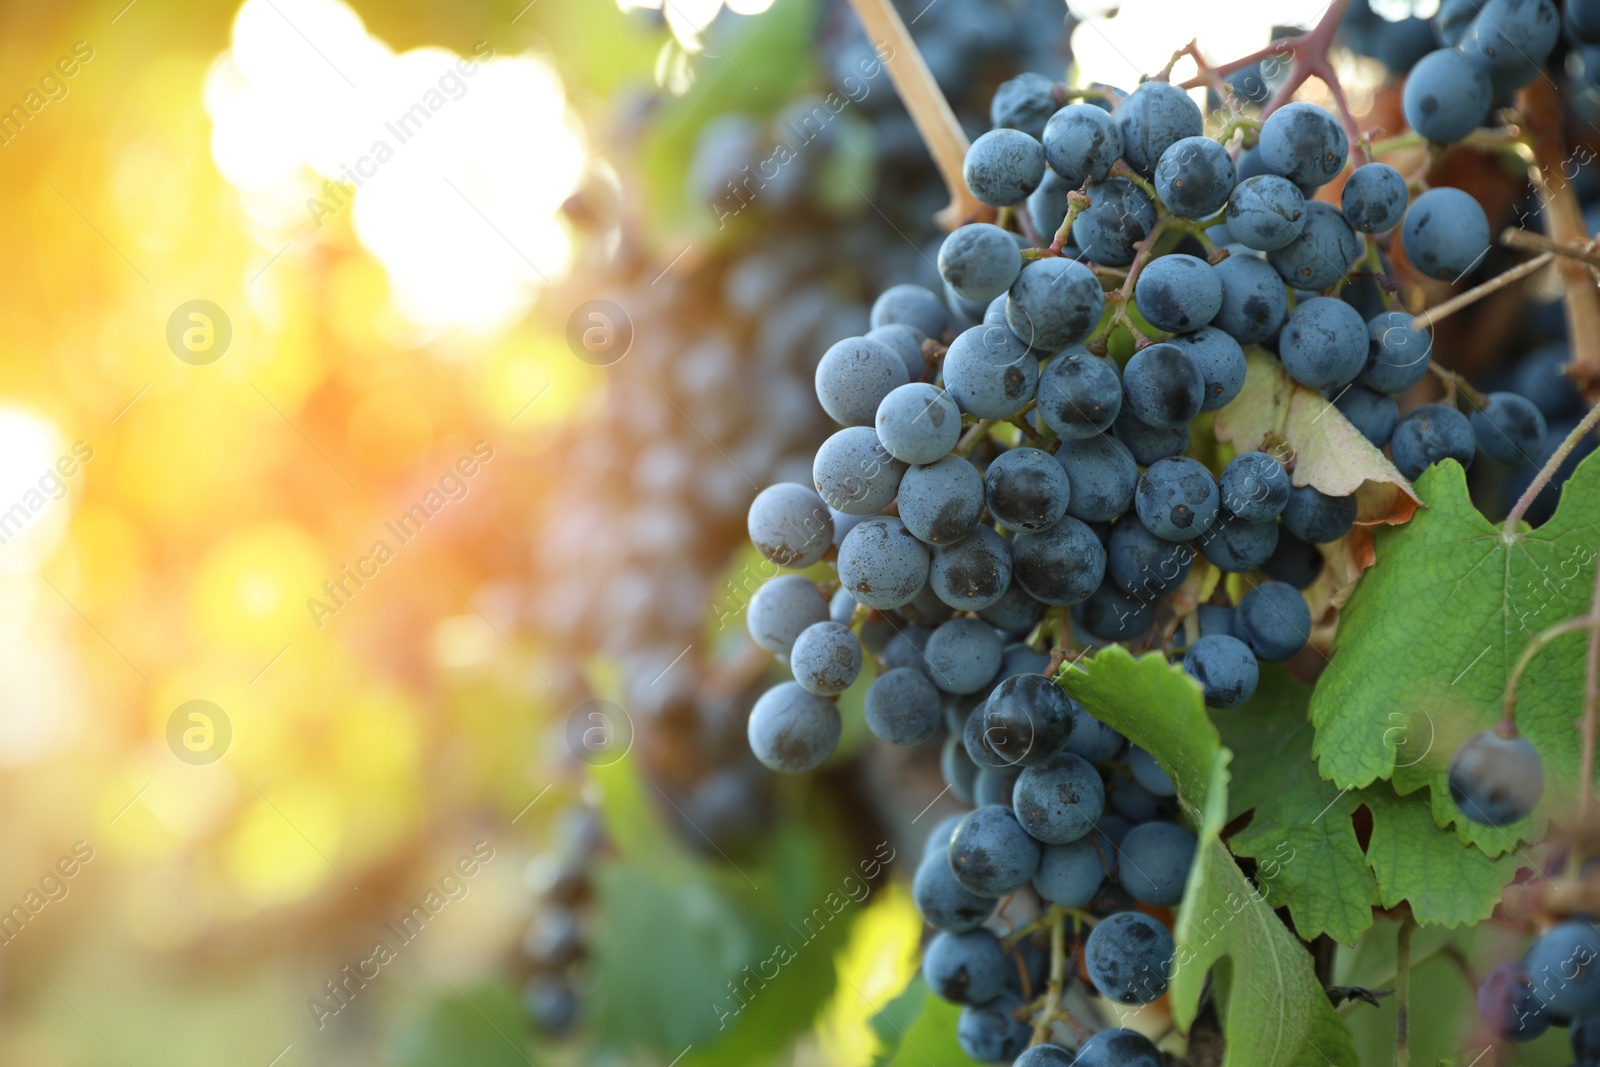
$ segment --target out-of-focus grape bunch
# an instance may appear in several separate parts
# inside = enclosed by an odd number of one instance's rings
[[[751,107],[732,36],[753,30],[748,19],[724,14],[706,32],[727,54],[714,87],[701,80],[683,98],[643,90],[618,100],[603,151],[606,158],[567,205],[567,215],[587,236],[583,270],[547,304],[559,315],[579,307],[569,331],[576,357],[606,368],[605,399],[586,431],[552,447],[548,460],[551,483],[529,532],[528,624],[568,659],[559,702],[577,717],[565,737],[576,764],[609,761],[624,733],[655,789],[659,809],[690,849],[739,856],[758,840],[775,807],[768,775],[748,752],[744,726],[766,664],[745,641],[741,617],[767,566],[747,550],[745,513],[762,484],[802,478],[830,423],[811,401],[815,353],[867,327],[871,295],[902,278],[938,283],[936,213],[945,192],[911,121],[896,97],[883,59],[842,2],[816,6],[805,16],[807,65],[784,100]],[[1056,0],[985,3],[944,0],[912,27],[919,45],[967,124],[982,129],[993,87],[1022,68],[1066,71],[1070,21]],[[566,900],[540,898],[529,948],[537,966],[525,1000],[536,1025],[566,1031],[576,1010],[565,968],[545,959],[548,937],[573,929]],[[683,195],[667,220],[649,217],[640,181],[643,130],[682,120]],[[609,718],[592,734],[581,710],[598,697],[594,660],[607,661]],[[717,69],[718,55],[706,55],[700,72]]]

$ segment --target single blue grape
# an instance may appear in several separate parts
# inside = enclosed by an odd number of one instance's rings
[[[1267,102],[1271,95],[1271,88],[1263,71],[1263,63],[1256,62],[1238,70],[1228,77],[1228,85],[1232,95],[1242,102],[1259,105]]]
[[[1407,77],[1402,97],[1402,106],[1407,123],[1418,133],[1431,141],[1449,143],[1461,140],[1485,122],[1493,99],[1492,66],[1481,57],[1453,48],[1440,48],[1418,61]]]
[[[1220,309],[1222,301],[1222,285],[1211,266],[1204,260],[1186,254],[1169,254],[1149,261],[1139,274],[1135,284],[1135,303],[1141,315],[1156,328],[1170,333],[1185,332],[1198,329],[1208,324]]]
[[[1020,252],[1011,234],[989,223],[974,223],[960,227],[946,237],[938,254],[938,270],[945,282],[961,297],[968,300],[988,302],[1008,290],[1023,266]]]
[[[795,483],[781,483],[764,489],[753,501],[748,513],[747,526],[751,542],[766,559],[785,567],[804,568],[819,562],[833,542],[834,527],[830,513],[820,497],[809,487]]]
[[[1472,196],[1462,190],[1448,187],[1435,187],[1418,196],[1406,214],[1402,230],[1402,242],[1407,257],[1418,270],[1430,277],[1452,282],[1472,271],[1484,258],[1490,246],[1490,227],[1484,210]]]
[[[1440,42],[1453,49],[1463,41],[1470,29],[1473,21],[1482,5],[1482,0],[1443,0],[1433,20],[1433,26]]]
[[[1181,585],[1191,569],[1195,554],[1192,545],[1163,538],[1153,533],[1134,515],[1126,515],[1112,526],[1106,549],[1107,560],[1106,577],[1126,593],[1152,602]]]
[[[1600,933],[1591,922],[1584,919],[1570,919],[1552,926],[1532,946],[1524,960],[1524,968],[1535,995],[1543,1004],[1548,1013],[1568,1019],[1589,1015],[1600,1009]]]
[[[1035,138],[1041,137],[1048,121],[1056,112],[1055,85],[1049,78],[1037,73],[1026,72],[999,84],[990,104],[990,125],[996,128],[1010,128],[1020,130]]]
[[[1543,451],[1547,434],[1546,422],[1540,410],[1527,398],[1511,392],[1493,392],[1488,395],[1486,405],[1472,414],[1470,419],[1479,450],[1493,459],[1506,463],[1529,462]]]
[[[1137,912],[1125,911],[1116,913],[1100,921],[1091,932],[1085,944],[1084,959],[1091,982],[1102,995],[1120,1004],[1147,1004],[1166,993],[1174,954],[1174,943],[1170,931],[1153,917]]]
[[[1213,268],[1223,287],[1223,304],[1211,323],[1243,345],[1264,342],[1279,329],[1287,313],[1288,303],[1284,282],[1274,267],[1251,255],[1231,255]]]
[[[829,598],[828,604],[829,620],[849,625],[854,617],[859,603],[850,595],[849,591],[841,587]]]
[[[1124,410],[1118,416],[1113,426],[1112,432],[1115,439],[1125,445],[1138,463],[1146,466],[1162,458],[1181,455],[1187,451],[1190,441],[1190,431],[1188,425],[1176,428],[1151,427],[1134,417],[1130,411]]]
[[[1170,818],[1176,814],[1176,803],[1172,798],[1159,796],[1146,789],[1132,778],[1119,776],[1112,779],[1108,785],[1108,798],[1115,812],[1133,823],[1141,823],[1153,820]]]
[[[1270,579],[1288,584],[1297,589],[1306,589],[1318,579],[1324,567],[1324,558],[1315,545],[1310,544],[1280,529],[1277,547],[1272,556],[1260,569]]]
[[[900,607],[913,601],[928,582],[930,564],[928,549],[907,530],[902,521],[896,518],[879,516],[869,519],[853,529],[839,549],[837,564],[842,586],[860,603],[879,610],[889,610]]]
[[[968,1005],[962,1008],[957,1019],[957,1040],[962,1051],[972,1059],[984,1063],[1010,1062],[1024,1050],[1032,1034],[1031,1025],[1015,1018],[1015,1013],[1022,1005],[1021,999],[1009,991],[987,1004],[979,1006]]]
[[[767,691],[755,704],[748,721],[748,738],[752,752],[761,763],[778,773],[802,773],[819,767],[833,752],[840,738],[842,725],[838,709],[834,702],[807,692],[796,682],[784,682]]]
[[[799,575],[782,575],[766,582],[756,591],[747,608],[747,627],[756,644],[770,653],[786,655],[802,632],[813,625],[828,620],[828,606],[812,580]]]
[[[1236,179],[1234,164],[1226,149],[1217,141],[1202,135],[1177,140],[1162,153],[1154,170],[1154,185],[1161,200],[1174,215],[1198,220],[1212,215],[1227,204]]]
[[[1483,57],[1490,64],[1492,85],[1499,91],[1521,88],[1537,77],[1560,35],[1561,17],[1551,0],[1487,0],[1461,44],[1462,52]]]
[[[1235,706],[1249,700],[1258,685],[1259,669],[1256,657],[1244,641],[1226,634],[1211,634],[1198,639],[1186,653],[1183,660],[1183,669],[1201,685],[1205,704],[1213,708],[1225,708]]]
[[[930,844],[930,852],[919,865],[912,881],[913,901],[924,920],[936,928],[957,934],[980,929],[995,909],[995,899],[974,894],[956,881],[948,860],[949,834],[936,848]]]
[[[926,337],[919,330],[903,324],[892,323],[868,331],[865,337],[886,345],[895,351],[905,365],[909,381],[915,383],[923,379],[929,367],[929,360],[924,356],[922,346]]]
[[[965,803],[972,803],[976,775],[979,769],[968,753],[961,737],[952,735],[947,737],[941,748],[940,771],[952,794]],[[941,856],[938,862],[948,871],[947,857]],[[930,913],[918,903],[925,916]]]
[[[976,894],[999,897],[1013,892],[1030,881],[1037,870],[1040,856],[1040,845],[1024,829],[1011,810],[998,805],[978,809],[968,814],[957,827],[952,837],[949,854],[950,866],[958,882]]]
[[[1175,783],[1150,753],[1143,749],[1136,746],[1130,748],[1127,757],[1127,765],[1135,780],[1143,787],[1155,795],[1170,798],[1176,797],[1177,792]]]
[[[1395,169],[1383,163],[1371,162],[1356,168],[1347,180],[1341,193],[1341,211],[1347,221],[1356,231],[1369,234],[1385,232],[1399,225],[1409,201],[1409,192],[1405,178]]]
[[[1087,179],[1104,180],[1118,157],[1123,154],[1123,141],[1121,129],[1109,113],[1091,104],[1070,104],[1054,113],[1046,123],[1041,138],[1049,167],[1062,181],[1066,188],[1078,188]]]
[[[1200,370],[1204,381],[1204,399],[1201,411],[1215,411],[1229,404],[1242,390],[1247,372],[1247,365],[1240,343],[1223,330],[1213,325],[1188,333],[1177,334],[1166,342],[1188,354]]]
[[[1202,604],[1197,609],[1196,614],[1199,624],[1200,637],[1210,636],[1214,634],[1237,637],[1235,622],[1235,609],[1228,605],[1212,604]]]
[[[1071,1067],[1075,1062],[1075,1054],[1057,1045],[1049,1044],[1040,1044],[1027,1049],[1014,1061],[1012,1067]]]
[[[1122,158],[1144,177],[1150,177],[1163,153],[1178,140],[1203,135],[1204,125],[1200,109],[1185,91],[1166,81],[1148,81],[1141,84],[1117,107],[1116,116],[1122,135]]]
[[[1008,330],[1002,327],[979,325],[963,331],[952,343],[944,360],[943,373],[945,387],[961,409],[980,418],[1006,418],[1022,409],[1033,396],[1037,381],[1038,363],[1033,353]]]
[[[1294,102],[1277,109],[1266,119],[1260,131],[1258,146],[1263,162],[1272,173],[1281,175],[1301,186],[1319,186],[1331,181],[1343,169],[1349,148],[1347,137],[1338,119],[1320,107],[1306,102]]]
[[[1377,315],[1368,322],[1368,359],[1359,379],[1365,386],[1382,393],[1397,393],[1405,391],[1426,375],[1430,363],[1432,338],[1426,330],[1415,328],[1412,316],[1401,311],[1388,311]]]
[[[1109,435],[1100,436],[1079,441],[1067,440],[1062,442],[1056,453],[1056,458],[1066,472],[1071,489],[1067,515],[1085,522],[1108,522],[1132,507],[1139,473],[1137,464],[1128,449]]]
[[[1074,1067],[1165,1067],[1165,1058],[1150,1040],[1135,1031],[1119,1028],[1111,1028],[1096,1032],[1081,1045],[1073,1062]]]
[[[946,693],[961,694],[975,693],[990,683],[999,669],[1003,651],[1002,641],[992,628],[976,619],[958,618],[941,624],[930,637],[924,652],[930,667],[930,675],[936,686]]]
[[[1307,200],[1304,211],[1305,221],[1300,234],[1286,246],[1268,254],[1268,261],[1285,282],[1299,289],[1324,290],[1341,280],[1360,254],[1360,244],[1353,230],[1338,209],[1321,201]]]
[[[1175,457],[1160,460],[1148,467],[1140,479],[1135,498],[1135,508],[1142,523],[1158,536],[1171,541],[1189,541],[1201,536],[1216,520],[1220,502],[1218,483],[1202,463],[1186,457]]]
[[[870,313],[870,325],[874,329],[893,324],[906,325],[935,340],[940,338],[948,326],[948,313],[939,298],[923,287],[911,284],[899,284],[886,290],[875,300]]]
[[[1291,585],[1277,581],[1266,581],[1247,592],[1240,598],[1237,608],[1236,623],[1241,637],[1258,659],[1270,662],[1281,662],[1288,659],[1305,646],[1310,637],[1311,623],[1309,606],[1299,591]]]
[[[1058,175],[1054,169],[1048,169],[1038,188],[1027,198],[1026,209],[1035,229],[1045,241],[1051,240],[1061,226],[1070,207],[1068,197],[1076,187]],[[1076,258],[1078,252],[1074,251],[1067,258]],[[1063,254],[1068,255],[1064,247]]]
[[[879,405],[874,423],[878,438],[891,457],[907,464],[931,464],[948,455],[958,442],[961,431],[961,413],[956,403],[946,391],[928,383],[912,382],[892,390]]]
[[[1066,517],[1043,531],[1018,533],[1011,542],[1013,575],[1017,583],[1034,598],[1047,605],[1073,605],[1085,599],[1100,585],[1105,573],[1106,558],[1104,549],[1092,530],[1076,518]]]
[[[898,354],[887,345],[861,336],[840,341],[829,348],[817,365],[815,373],[815,388],[822,407],[834,421],[847,426],[871,426],[878,407],[891,390],[908,383],[905,364]]]
[[[1004,452],[991,462],[984,475],[984,499],[993,518],[1014,532],[1038,531],[1054,525],[1065,515],[1070,498],[1070,485],[1065,471],[1052,455],[1039,449],[1020,447]],[[1117,400],[1120,406],[1120,383],[1117,384]],[[1042,396],[1045,388],[1043,379],[1039,388]],[[1044,379],[1050,378],[1048,368]]]
[[[1132,415],[1150,426],[1172,428],[1186,426],[1202,409],[1205,398],[1205,381],[1196,363],[1184,348],[1164,343],[1157,343],[1139,350],[1128,360],[1123,372],[1124,403]]]
[[[1146,237],[1156,221],[1156,208],[1139,187],[1125,178],[1116,177],[1090,182],[1085,191],[1091,204],[1075,219],[1071,231],[1072,240],[1088,258],[1101,265],[1121,267],[1133,263],[1136,245]],[[1042,263],[1052,260],[1037,260]]]
[[[1228,573],[1248,573],[1261,567],[1273,555],[1279,536],[1279,524],[1271,521],[1251,523],[1223,511],[1208,531],[1199,539],[1200,549],[1206,559],[1221,570]]]
[[[991,527],[979,525],[967,537],[954,544],[944,544],[935,546],[928,581],[940,599],[951,607],[963,611],[979,611],[997,602],[1011,584],[1013,563],[1009,546]],[[979,496],[981,505],[981,481]]]
[[[1121,884],[1134,899],[1142,903],[1165,907],[1176,906],[1182,899],[1196,847],[1195,835],[1182,827],[1166,822],[1148,822],[1132,828],[1122,843],[1119,864]]]
[[[832,621],[824,621],[810,626],[798,636],[790,652],[790,666],[796,680],[807,692],[826,697],[839,695],[854,682],[861,669],[862,655],[860,641],[847,625]]]
[[[1086,837],[1104,811],[1105,791],[1098,772],[1086,760],[1064,752],[1046,764],[1027,767],[1018,777],[1013,796],[1013,807],[1020,824],[1034,839],[1049,844],[1062,844]]]
[[[997,629],[1019,636],[1027,634],[1036,625],[1043,614],[1045,606],[1036,600],[1015,581],[1002,597],[993,604],[979,611],[979,617]],[[1006,661],[1001,669],[1003,678],[1011,665],[1012,646],[1006,649]]]
[[[1042,850],[1039,867],[1032,881],[1035,889],[1046,900],[1060,907],[1083,908],[1095,899],[1106,877],[1106,864],[1093,837],[1086,836],[1064,844],[1048,845]]]
[[[971,533],[984,508],[984,478],[967,458],[950,453],[932,464],[909,467],[901,481],[898,494],[898,513],[907,530],[923,542],[934,545],[948,545],[960,541]]]
[[[884,668],[888,671],[904,668],[913,670],[928,676],[929,670],[923,653],[932,629],[921,625],[904,626],[886,642],[881,657]]]
[[[1026,674],[1043,674],[1048,670],[1050,657],[1042,652],[1035,652],[1025,644],[1018,642],[1006,646],[1002,661],[1001,669],[997,677],[1000,682],[1010,678]],[[980,612],[980,618],[990,621],[984,614]],[[1038,605],[1042,613],[1043,605]]]
[[[1322,544],[1338,540],[1350,530],[1357,518],[1358,504],[1355,495],[1339,496],[1326,495],[1312,486],[1293,487],[1281,517],[1284,529],[1295,537],[1312,544]]]
[[[1073,725],[1064,751],[1079,756],[1093,764],[1101,764],[1115,757],[1126,741],[1121,734],[1100,721],[1075,701],[1071,701]]]
[[[1099,323],[1104,309],[1104,292],[1092,271],[1081,263],[1060,257],[1032,260],[1025,264],[1011,288],[1005,315],[1010,332],[1025,346],[1056,351],[1078,343],[1090,335]]]
[[[1600,3],[1595,0],[1570,0],[1563,4],[1563,26],[1567,33],[1574,41],[1587,45],[1600,44]],[[1596,1033],[1600,1037],[1600,1027],[1591,1027]]]
[[[1408,478],[1416,479],[1429,467],[1447,458],[1454,459],[1465,468],[1470,466],[1476,449],[1476,441],[1470,421],[1452,406],[1434,403],[1420,406],[1401,418],[1391,438],[1391,455],[1398,470]]]
[[[1044,423],[1063,438],[1078,439],[1093,437],[1109,429],[1122,407],[1123,391],[1121,377],[1115,364],[1108,359],[1091,354],[1081,346],[1076,345],[1063,351],[1048,363],[1040,375],[1037,391],[1037,406]]]
[[[1129,641],[1145,633],[1153,622],[1159,601],[1128,594],[1109,581],[1102,584],[1087,601],[1073,608],[1073,619],[1091,636],[1102,641]]]
[[[942,722],[940,694],[925,674],[917,670],[903,667],[886,671],[877,677],[867,689],[864,700],[864,716],[869,729],[878,737],[892,744],[907,746],[919,745],[931,739],[939,733]]]
[[[974,795],[973,802],[977,807],[1009,803],[1009,792],[1012,779],[1004,772],[988,768],[980,768],[974,783],[973,791]]]
[[[1449,767],[1448,782],[1451,798],[1469,820],[1488,826],[1504,826],[1527,817],[1537,805],[1542,794],[1544,779],[1542,762],[1536,750],[1522,737],[1504,737],[1495,730],[1487,730],[1468,738],[1456,752]]]
[[[994,934],[986,930],[981,929],[963,933],[940,932],[929,942],[924,955],[922,972],[925,982],[935,994],[948,1001],[965,1004],[983,1004],[993,1000],[1005,991],[1008,972],[1015,969]]]
[[[1048,763],[1057,757],[1066,742],[1072,726],[1072,700],[1053,681],[1037,672],[1012,676],[1000,681],[981,707],[984,740],[991,751],[1004,758],[1010,766],[1033,767]]]
[[[1533,1040],[1547,1030],[1551,1020],[1543,1005],[1535,995],[1520,961],[1508,960],[1497,965],[1488,972],[1479,987],[1476,998],[1479,1015],[1488,1030],[1501,1040],[1519,1043]],[[1575,1053],[1578,1045],[1577,1028],[1575,1023],[1573,1041]],[[1581,1054],[1578,1058],[1580,1066],[1585,1061]]]
[[[1335,393],[1331,398],[1333,404],[1348,421],[1374,446],[1381,449],[1388,443],[1398,422],[1398,404],[1392,395],[1375,391],[1360,384],[1352,384]]]
[[[884,448],[873,429],[867,426],[855,426],[841,429],[828,438],[817,451],[813,466],[813,477],[816,491],[831,509],[855,515],[872,515],[882,511],[894,498],[907,465],[891,456]]]
[[[1338,388],[1350,383],[1366,367],[1369,351],[1369,336],[1367,325],[1354,307],[1337,298],[1314,297],[1299,304],[1285,325],[1279,340],[1279,354],[1286,369],[1295,380],[1313,389]]]
[[[1044,149],[1037,139],[1018,130],[1001,128],[989,131],[971,143],[964,162],[963,172],[968,188],[977,199],[992,206],[1003,207],[1020,202],[1038,187],[1046,169]]]
[[[1276,174],[1261,174],[1241,181],[1233,190],[1227,204],[1226,216],[1229,233],[1235,241],[1255,250],[1269,252],[1283,248],[1299,235],[1304,226],[1306,199],[1296,184]]]

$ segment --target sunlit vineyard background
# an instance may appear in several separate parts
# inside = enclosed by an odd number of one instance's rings
[[[618,7],[612,0],[339,3],[335,0],[249,0],[192,6],[111,2],[10,6],[0,14],[0,110],[52,80],[49,100],[0,146],[4,283],[0,290],[0,515],[22,503],[28,518],[0,549],[0,913],[20,904],[79,842],[93,854],[0,950],[0,1063],[26,1066],[582,1063],[584,1054],[531,1037],[517,999],[515,952],[531,911],[524,869],[565,804],[607,791],[619,833],[648,839],[664,816],[626,767],[575,773],[566,727],[579,688],[617,691],[614,666],[544,639],[564,627],[529,595],[542,551],[531,516],[583,507],[560,468],[603,409],[608,372],[574,356],[567,317],[591,290],[617,234],[576,225],[561,206],[609,168],[607,145],[630,98],[668,101],[639,123],[657,161],[684,162],[692,126],[723,110],[773,111],[817,73],[805,40],[769,41],[737,79],[703,35],[718,0]],[[872,1021],[912,975],[921,923],[902,888],[884,888],[832,933],[816,1000],[796,1008],[794,1064],[871,1064],[879,1041]],[[1309,23],[1321,3],[1199,5],[1148,0],[1077,28],[1075,79],[1132,83],[1196,35],[1218,58],[1264,46],[1273,23]],[[493,851],[459,897],[322,1028],[307,1005],[482,842]],[[627,203],[655,268],[693,270],[722,240],[708,206],[683,195]],[[197,765],[173,758],[168,721],[191,699],[221,707],[232,730],[225,759]],[[232,340],[215,362],[182,362],[168,343],[174,312],[199,299],[223,310]],[[631,946],[640,966],[671,970],[695,938],[659,930],[664,941]],[[384,131],[432,91],[445,97],[413,146]],[[827,852],[831,822],[779,834],[790,856]],[[620,1020],[656,993],[612,987],[601,1010]],[[431,494],[442,502],[404,543],[388,528]],[[852,864],[847,856],[810,869],[819,896]],[[47,472],[76,449],[80,463],[56,499]],[[342,198],[327,186],[365,165],[372,185]],[[771,0],[730,1],[719,25],[756,16]],[[627,175],[628,196],[673,185],[648,173]],[[578,574],[579,590],[601,598],[610,573]],[[695,86],[720,74],[727,99],[694,98]],[[706,862],[663,843],[660,864]],[[392,157],[363,163],[383,137],[396,144]],[[77,54],[75,74],[54,79],[57,60]],[[651,934],[650,913],[618,929]],[[693,1034],[716,1021],[697,1003]]]

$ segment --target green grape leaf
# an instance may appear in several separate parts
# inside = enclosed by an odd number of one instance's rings
[[[880,1062],[880,1067],[976,1067],[976,1063],[963,1053],[957,1038],[957,1022],[961,1006],[943,1000],[931,993],[918,977],[908,986],[905,997],[915,996],[918,1009],[909,1023],[889,1019],[888,1015],[890,1008],[904,1014],[905,1006],[897,998],[875,1021],[875,1026],[880,1022],[895,1032],[893,1040],[898,1042],[892,1053]]]
[[[1465,820],[1449,797],[1446,777],[1450,758],[1464,739],[1497,723],[1508,673],[1533,634],[1587,611],[1592,594],[1600,519],[1600,460],[1592,456],[1580,464],[1562,492],[1556,514],[1538,530],[1524,530],[1509,540],[1472,507],[1462,467],[1448,460],[1427,471],[1416,485],[1426,505],[1409,524],[1375,533],[1376,565],[1367,571],[1344,610],[1331,662],[1317,684],[1311,706],[1320,771],[1342,788],[1361,788],[1387,778],[1403,796],[1429,786],[1434,819],[1443,828],[1454,823],[1460,838],[1495,857],[1541,835],[1551,813],[1575,797],[1580,747],[1572,721],[1583,700],[1585,640],[1576,633],[1549,643],[1532,663],[1519,686],[1518,728],[1543,757],[1546,777],[1543,801],[1528,819],[1497,829]]]
[[[1247,878],[1218,835],[1228,820],[1229,753],[1207,715],[1197,684],[1157,653],[1136,659],[1121,646],[1107,646],[1092,657],[1066,667],[1059,678],[1064,687],[1093,714],[1151,753],[1177,784],[1179,803],[1196,823],[1198,842],[1196,858],[1174,928],[1176,949],[1169,997],[1175,1022],[1186,1031],[1197,1017],[1208,974],[1214,973],[1230,1067],[1292,1067],[1355,1062],[1349,1034],[1318,983],[1308,951],[1278,917],[1260,889]]]
[[[1376,876],[1381,903],[1388,908],[1405,899],[1419,923],[1453,926],[1487,920],[1518,867],[1517,857],[1508,854],[1494,860],[1478,849],[1464,848],[1454,833],[1439,828],[1421,797],[1399,797],[1380,783],[1354,794],[1372,813],[1373,829],[1366,855]]]
[[[1265,670],[1256,695],[1241,708],[1211,711],[1233,754],[1234,784],[1228,818],[1253,810],[1251,823],[1227,842],[1236,855],[1257,859],[1257,878],[1271,907],[1287,907],[1299,937],[1308,941],[1323,933],[1344,944],[1353,944],[1372,923],[1372,907],[1379,902],[1378,888],[1356,834],[1352,818],[1358,803],[1356,795],[1320,778],[1311,756],[1312,731],[1306,712],[1311,689],[1294,681],[1281,667]]]
[[[1237,784],[1231,796],[1229,819],[1253,811],[1249,824],[1228,840],[1234,854],[1258,859],[1257,879],[1271,905],[1288,909],[1298,934],[1308,940],[1322,933],[1350,946],[1373,924],[1373,906],[1391,907],[1405,900],[1419,922],[1452,926],[1487,918],[1516,869],[1515,862],[1493,860],[1479,850],[1464,847],[1454,832],[1436,826],[1423,795],[1400,797],[1381,781],[1364,790],[1343,789],[1321,778],[1311,755],[1313,731],[1306,715],[1312,689],[1296,682],[1280,667],[1264,669],[1258,693],[1242,708],[1211,712],[1235,756],[1232,768]],[[1361,806],[1371,815],[1372,832],[1364,852],[1353,820]]]
[[[504,985],[476,986],[470,991],[459,990],[430,1004],[417,1020],[404,1027],[395,1039],[393,1062],[399,1067],[451,1067],[468,1062],[476,1067],[524,1067],[542,1062],[529,1056],[528,1026],[515,991]]]

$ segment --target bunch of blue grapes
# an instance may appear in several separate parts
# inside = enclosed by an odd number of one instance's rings
[[[1360,516],[1358,500],[1295,484],[1295,455],[1251,450],[1208,466],[1192,440],[1195,420],[1229,405],[1245,387],[1247,345],[1265,348],[1297,385],[1318,392],[1409,479],[1446,459],[1526,466],[1547,453],[1546,407],[1513,388],[1399,410],[1432,367],[1432,336],[1356,269],[1373,242],[1396,243],[1419,275],[1451,283],[1473,276],[1491,249],[1487,212],[1464,190],[1437,186],[1419,194],[1388,164],[1355,160],[1342,122],[1315,104],[1291,103],[1270,112],[1237,153],[1206,135],[1202,113],[1186,92],[1160,79],[1078,101],[1048,77],[1025,74],[999,86],[986,131],[968,149],[964,183],[999,218],[960,226],[938,248],[936,282],[892,285],[873,302],[868,330],[826,347],[815,365],[813,392],[836,429],[818,448],[808,477],[769,486],[749,507],[749,539],[782,573],[763,584],[746,612],[750,636],[792,675],[763,694],[746,723],[750,748],[765,766],[786,774],[812,771],[831,757],[844,730],[837,698],[867,670],[866,727],[892,745],[938,747],[946,786],[977,810],[932,835],[917,900],[938,934],[929,984],[963,1003],[962,1044],[984,1062],[1158,1064],[1157,1053],[1119,1035],[1127,1054],[1027,1044],[1028,951],[987,931],[996,899],[1030,887],[1046,906],[1092,910],[1101,919],[1081,948],[1097,993],[1130,1005],[1160,996],[1172,939],[1160,923],[1118,904],[1178,904],[1194,838],[1172,819],[1171,785],[1157,766],[1068,698],[1052,679],[1068,649],[1118,642],[1179,658],[1212,708],[1248,702],[1265,663],[1287,662],[1308,645],[1314,624],[1304,591],[1323,574],[1323,547],[1346,537]],[[1408,121],[1430,141],[1457,142],[1486,120],[1492,101],[1538,74],[1546,1],[1490,0],[1446,47],[1418,58],[1404,92]],[[1470,819],[1502,826],[1532,812],[1544,781],[1536,752],[1511,729],[1470,738],[1451,765],[1451,792]],[[1238,580],[1184,618],[1175,599],[1198,556]],[[1142,879],[1170,873],[1175,895],[1156,901]],[[1114,359],[1110,340],[1123,327],[1136,334],[1131,356]],[[1491,91],[1480,110],[1462,82],[1482,76]],[[1158,226],[1186,231],[1181,242],[1152,240]],[[1125,866],[1126,833],[1140,844],[1139,863]],[[1315,195],[1343,176],[1338,205]],[[1025,965],[1002,963],[1013,947]]]
[[[1520,960],[1506,960],[1487,972],[1477,991],[1477,1007],[1484,1026],[1498,1040],[1519,1044],[1532,1041],[1553,1027],[1568,1029],[1575,1067],[1600,1066],[1600,932],[1587,914],[1558,917],[1546,925]],[[1569,858],[1558,850],[1548,865],[1551,877]],[[1583,878],[1592,883],[1593,861],[1583,864]]]

